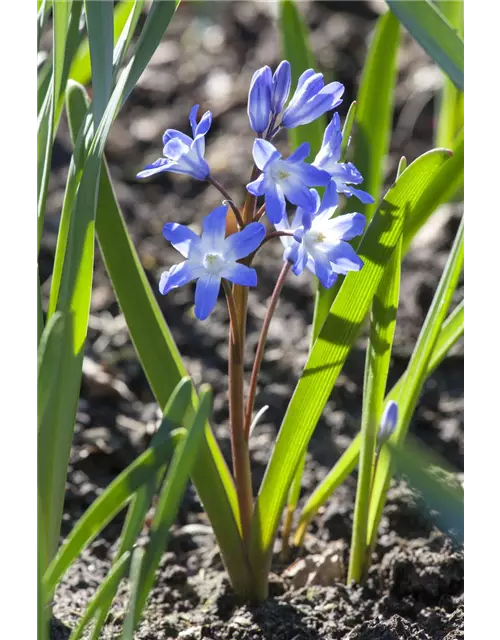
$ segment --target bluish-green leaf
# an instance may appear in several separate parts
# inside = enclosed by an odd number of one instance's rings
[[[71,633],[69,640],[80,640],[86,627],[94,617],[97,619],[106,617],[121,580],[126,574],[127,570],[130,565],[130,552],[125,553],[127,554],[122,555],[116,563],[110,569],[106,577],[98,587],[93,597],[89,603],[84,613]]]
[[[252,567],[258,567],[258,590],[261,597],[266,593],[266,583],[273,541],[292,478],[301,455],[305,450],[347,356],[362,324],[389,260],[402,232],[404,218],[425,188],[434,173],[449,156],[437,149],[420,157],[404,172],[387,193],[362,239],[358,251],[364,262],[364,268],[358,273],[352,272],[347,276],[312,349],[303,372],[287,410],[256,502],[252,530],[250,551]]]
[[[134,344],[153,392],[160,406],[164,406],[174,387],[186,373],[179,353],[153,293],[130,238],[110,181],[108,168],[104,165],[99,190],[96,226],[97,234],[103,258]],[[236,494],[231,475],[208,424],[205,433],[205,442],[201,451],[200,462],[193,471],[193,481],[216,534],[225,564],[234,584],[239,568],[246,563],[239,530],[239,518]],[[80,100],[85,103],[85,90],[80,86]],[[193,393],[193,411],[198,401]],[[74,129],[79,130],[75,119]],[[80,107],[79,112],[83,113],[84,109]]]
[[[386,0],[391,10],[414,38],[443,70],[459,90],[464,91],[464,44],[458,33],[445,19],[435,4],[429,0]]]
[[[113,25],[113,3],[91,0],[85,0],[85,7],[92,73],[92,81],[94,125],[98,125],[100,121],[111,96],[113,77],[113,46],[114,42]]]
[[[369,340],[367,345],[363,391],[363,399],[359,467],[350,555],[349,562],[348,581],[360,582],[365,570],[365,557],[367,541],[367,529],[373,471],[377,445],[377,435],[382,415],[396,322],[396,316],[398,307],[401,272],[401,260],[402,238],[400,238],[389,262],[373,300],[371,315]]]
[[[358,434],[335,465],[309,498],[303,508],[294,537],[294,545],[298,547],[302,545],[307,527],[320,508],[352,472],[357,464],[360,447],[360,438]],[[450,315],[442,326],[426,372],[427,379],[444,359],[450,349],[463,334],[464,330],[464,305],[462,301]],[[386,401],[395,400],[399,398],[405,374],[402,375],[386,397]]]
[[[464,253],[463,232],[463,219],[435,295],[409,363],[407,373],[402,384],[400,395],[396,400],[399,405],[399,413],[398,424],[391,440],[400,445],[404,442],[414,410],[426,376],[426,372],[443,323],[447,313],[462,270]],[[369,522],[369,537],[371,548],[375,543],[377,532],[391,477],[391,458],[388,450],[383,449],[377,466],[377,470],[374,480]]]
[[[132,615],[134,623],[131,627],[137,624],[149,593],[153,585],[156,570],[166,546],[169,530],[176,516],[189,477],[192,473],[192,468],[199,463],[199,455],[203,441],[205,426],[212,410],[212,393],[209,385],[201,385],[199,397],[199,404],[186,438],[176,449],[174,456],[159,496],[154,517],[150,529],[150,540],[136,581],[137,592]]]

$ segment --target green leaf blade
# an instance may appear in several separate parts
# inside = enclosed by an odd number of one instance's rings
[[[325,478],[316,488],[303,507],[294,538],[294,545],[298,547],[302,545],[307,527],[319,510],[326,502],[333,493],[355,469],[358,459],[360,448],[360,435],[358,434]],[[446,320],[441,329],[430,359],[426,374],[427,379],[441,363],[451,348],[464,333],[464,305],[462,301]],[[396,401],[399,397],[406,371],[386,396],[386,402],[390,400]]]
[[[427,0],[387,0],[388,5],[394,14],[423,48],[444,71],[460,91],[464,91],[464,46],[463,41],[458,34],[445,19],[434,3]]]
[[[389,12],[379,18],[367,56],[356,101],[355,121],[353,125],[346,119],[345,128],[353,126],[352,155],[351,159],[363,177],[362,188],[374,198],[376,204],[364,205],[354,197],[349,200],[345,206],[345,210],[363,212],[369,222],[373,215],[381,196],[384,178],[384,162],[389,150],[394,106],[394,93],[397,74],[397,56],[400,37],[400,28],[398,20]],[[326,318],[340,287],[340,283],[328,290],[319,285],[315,305],[313,329],[313,337],[317,336]],[[347,140],[343,138],[343,144],[347,144]]]
[[[292,0],[281,0],[279,7],[279,24],[284,58],[290,61],[292,77],[291,93],[295,88],[300,75],[309,68],[318,68],[310,47],[308,29],[299,11],[296,3]],[[293,150],[305,142],[309,142],[311,149],[310,159],[320,150],[327,119],[323,116],[312,122],[289,130],[288,135],[290,146]]]
[[[92,74],[93,110],[95,127],[99,124],[111,96],[113,79],[113,60],[114,24],[113,2],[97,2],[90,0],[85,0],[85,5]]]
[[[395,443],[400,445],[404,442],[415,407],[426,376],[426,372],[430,361],[462,270],[464,253],[463,238],[463,219],[462,221],[447,263],[408,366],[407,374],[402,381],[400,393],[397,399],[399,406],[399,421],[392,439]],[[377,532],[391,477],[391,457],[387,450],[382,450],[373,486],[372,500],[369,519],[369,540],[372,547],[375,543]]]
[[[145,554],[137,581],[137,592],[131,619],[135,622],[129,626],[134,627],[138,621],[154,582],[155,573],[165,548],[169,530],[176,515],[189,478],[192,473],[193,466],[198,463],[199,455],[203,441],[205,425],[210,415],[212,408],[212,393],[209,385],[201,385],[199,397],[199,404],[186,438],[176,449],[174,456],[159,496],[150,532],[150,541]]]
[[[373,470],[377,445],[377,435],[382,415],[396,322],[396,316],[399,302],[402,238],[400,238],[382,278],[374,298],[372,307],[369,340],[367,345],[363,395],[363,401],[359,463],[359,469],[354,514],[353,531],[349,564],[348,581],[360,582],[367,568],[366,563],[367,528]]]
[[[256,502],[252,530],[250,556],[253,567],[259,567],[260,580],[266,580],[273,540],[292,478],[299,460],[307,445],[349,351],[357,335],[386,266],[402,232],[404,217],[425,188],[434,171],[449,158],[447,154],[435,150],[416,160],[400,177],[386,195],[361,241],[358,252],[365,265],[359,273],[350,273],[346,278],[310,354],[303,373],[295,390],[284,419]],[[261,593],[265,593],[266,585],[260,584]]]

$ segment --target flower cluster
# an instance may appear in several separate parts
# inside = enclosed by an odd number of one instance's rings
[[[324,85],[323,75],[310,69],[300,76],[295,91],[290,99],[291,81],[291,66],[285,59],[272,74],[268,65],[256,71],[250,84],[248,106],[249,125],[257,135],[253,145],[254,179],[246,187],[250,198],[264,197],[264,207],[250,219],[245,219],[225,190],[214,178],[205,159],[205,137],[211,127],[212,115],[208,110],[197,123],[198,104],[192,108],[189,117],[193,137],[169,128],[163,136],[163,157],[146,167],[137,177],[145,178],[164,171],[185,174],[196,179],[208,181],[218,188],[230,203],[241,230],[225,238],[227,205],[220,206],[204,218],[201,238],[183,224],[167,223],[164,227],[164,236],[187,259],[161,275],[160,288],[162,294],[196,279],[195,314],[199,320],[205,319],[215,306],[222,279],[248,287],[257,285],[256,271],[250,266],[254,253],[267,237],[279,235],[285,248],[284,260],[291,263],[293,273],[299,275],[306,269],[313,273],[325,287],[331,287],[339,275],[362,269],[363,263],[348,241],[364,232],[365,216],[356,213],[335,217],[339,194],[349,197],[354,196],[364,203],[373,203],[373,197],[356,187],[362,182],[362,176],[353,164],[341,162],[342,134],[339,115],[335,113],[325,131],[321,149],[311,163],[306,162],[310,152],[309,143],[302,144],[286,159],[271,142],[283,128],[288,129],[309,123],[341,104],[344,87],[338,81]],[[276,231],[266,235],[266,227],[260,221],[264,211]],[[292,221],[287,218],[287,201],[297,207]],[[325,187],[322,200],[314,187]]]

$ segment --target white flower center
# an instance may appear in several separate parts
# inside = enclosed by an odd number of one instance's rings
[[[273,167],[272,166],[271,173],[272,177],[275,182],[280,182],[286,180],[290,177],[290,173],[287,166],[284,162],[280,160],[276,160]]]
[[[316,249],[322,249],[321,245],[325,242],[326,238],[326,234],[322,231],[310,229],[304,236],[303,241],[305,243],[306,249],[310,252]]]
[[[206,253],[203,259],[203,266],[207,272],[214,275],[218,275],[223,268],[225,264],[224,258],[221,254],[215,253]]]

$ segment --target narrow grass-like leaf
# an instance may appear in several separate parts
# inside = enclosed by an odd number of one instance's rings
[[[398,20],[388,12],[379,18],[367,55],[356,100],[357,106],[353,137],[351,159],[363,177],[362,188],[375,198],[375,205],[364,205],[353,198],[349,201],[349,210],[363,212],[369,220],[373,215],[381,196],[384,178],[384,162],[389,150],[394,107],[394,93],[397,75],[397,57],[400,38],[400,28]]]
[[[151,527],[149,544],[141,568],[140,576],[137,580],[138,590],[133,613],[134,627],[138,621],[154,581],[155,573],[165,548],[169,530],[175,518],[193,466],[198,464],[199,454],[203,440],[205,425],[210,415],[212,408],[212,393],[209,385],[201,385],[199,397],[199,405],[186,438],[177,448],[158,499],[156,510]]]
[[[77,192],[81,179],[86,155],[87,147],[90,143],[89,134],[91,134],[92,122],[90,116],[85,122],[85,127],[80,131],[85,119],[90,102],[85,91],[79,85],[69,80],[66,91],[66,106],[68,123],[75,150],[70,162],[62,208],[52,275],[48,312],[49,317],[53,314],[57,306],[63,268],[68,241],[71,218]],[[78,134],[82,138],[77,142]]]
[[[121,636],[122,640],[133,640],[135,624],[136,614],[138,610],[138,600],[141,589],[141,579],[142,567],[145,556],[145,550],[139,547],[134,550],[131,563],[130,578],[131,589],[127,612],[124,623],[122,635]]]
[[[113,77],[116,79],[119,69],[129,48],[135,30],[144,7],[144,0],[134,0],[133,3],[129,0],[125,0],[115,7],[114,24],[115,27],[114,32],[116,41],[113,54]],[[117,34],[119,39],[116,39]]]
[[[309,35],[307,27],[299,11],[296,3],[292,0],[281,0],[279,7],[279,21],[283,55],[290,62],[292,75],[291,95],[301,74],[309,68],[318,69],[309,44]],[[290,148],[295,149],[304,142],[308,142],[311,148],[310,161],[320,149],[327,118],[323,116],[308,124],[288,130]]]
[[[164,474],[167,464],[166,460],[164,467],[159,470],[154,478],[147,484],[137,490],[129,507],[120,538],[120,544],[115,557],[115,561],[124,553],[132,548],[143,527],[145,518],[150,507],[158,482]],[[178,384],[164,410],[164,419],[150,444],[154,447],[158,443],[165,439],[165,430],[170,430],[172,425],[180,425],[184,423],[186,413],[191,402],[192,385],[189,378],[183,378]]]
[[[64,318],[63,314],[59,312],[51,318],[41,336],[38,352],[38,372],[37,395],[37,411],[39,427],[44,421],[44,416],[50,405],[51,397],[55,392],[61,353],[63,347],[62,336],[63,338]],[[45,439],[46,435],[42,433],[39,437],[42,448],[50,444],[50,439]]]
[[[43,102],[38,115],[37,134],[37,197],[38,241],[39,245],[43,228],[46,199],[51,166],[52,149],[59,122],[65,88],[70,64],[78,43],[78,30],[82,6],[82,0],[68,0],[68,2],[55,2],[53,8],[53,41],[52,74]]]
[[[425,380],[427,368],[442,325],[447,313],[463,267],[463,219],[462,221],[447,263],[412,355],[404,381],[402,385],[398,400],[399,408],[399,420],[392,439],[395,443],[400,445],[404,442],[418,398]],[[374,546],[385,500],[391,477],[391,458],[387,449],[383,449],[380,456],[374,481],[369,521],[369,537],[370,547]]]
[[[92,103],[95,127],[99,124],[112,92],[113,70],[113,46],[114,42],[113,25],[113,2],[96,2],[92,0],[85,0],[85,7],[91,62],[93,99]]]
[[[435,139],[436,146],[451,148],[453,145],[457,134],[463,127],[463,93],[458,90],[448,77],[445,76],[441,93],[440,100]],[[463,0],[439,0],[438,7],[441,12],[453,28],[457,30],[463,39],[463,19],[464,7]]]
[[[464,132],[462,130],[458,137],[451,157],[436,174],[425,193],[423,194],[416,207],[412,210],[405,223],[405,227],[403,243],[403,255],[407,252],[412,241],[416,234],[427,221],[438,206],[448,201],[457,191],[463,185],[464,177]]]
[[[65,324],[64,349],[59,372],[60,376],[58,383],[59,393],[54,404],[54,417],[53,464],[50,470],[51,505],[52,521],[49,534],[52,540],[57,540],[62,515],[65,481],[80,385],[84,345],[87,330],[93,272],[95,215],[103,151],[109,131],[119,109],[137,81],[160,41],[178,3],[172,2],[164,3],[156,1],[152,6],[138,42],[134,55],[120,77],[91,143],[74,203],[63,264],[60,288],[56,308],[70,314]],[[73,156],[78,157],[82,150],[77,148]],[[84,142],[80,138],[80,147]]]
[[[86,627],[95,616],[98,620],[101,616],[105,619],[107,616],[120,582],[125,575],[130,565],[130,553],[126,553],[120,557],[118,561],[111,567],[107,576],[99,586],[81,618],[69,637],[69,640],[80,640]]]
[[[121,473],[93,503],[77,523],[49,566],[44,576],[44,585],[45,593],[49,596],[68,568],[81,552],[131,499],[135,491],[144,484],[150,482],[157,472],[165,463],[171,453],[172,447],[171,441],[167,439],[148,449]]]
[[[54,479],[52,471],[60,452],[58,444],[57,416],[55,410],[60,391],[59,382],[63,358],[71,347],[65,325],[68,325],[68,316],[62,313],[56,313],[48,322],[41,337],[38,353],[38,377],[37,400],[38,430],[38,461],[37,468],[40,509],[40,524],[44,532],[43,542],[45,550],[44,556],[45,562],[49,563],[57,548],[59,533],[59,518],[53,504],[54,490]]]
[[[39,493],[37,496],[37,513],[38,517],[37,522],[37,640],[47,640],[49,636],[49,612],[46,603],[47,599],[45,596],[42,578],[47,564],[47,559],[46,546],[47,542],[43,518],[40,507]]]
[[[113,564],[121,562],[124,555],[129,555],[143,526],[146,513],[157,485],[157,479],[163,477],[167,461],[165,461],[165,465],[159,469],[153,477],[136,491],[130,504],[122,531],[122,539],[118,550],[113,560]],[[96,614],[92,630],[92,635],[89,640],[99,640],[102,628],[107,618],[115,593],[110,586],[105,595],[100,596],[99,610]],[[153,447],[165,436],[165,432],[173,427],[169,421],[164,420],[151,442]],[[187,433],[185,429],[175,429],[170,432],[173,445],[176,446],[185,438]],[[175,410],[173,406],[169,413],[173,418]],[[174,402],[178,402],[178,398],[175,398]],[[188,396],[187,403],[191,400]]]
[[[37,51],[41,50],[40,49],[40,43],[44,28],[47,23],[50,10],[52,6],[52,0],[38,0],[37,17]]]
[[[350,158],[364,178],[362,188],[375,198],[375,205],[364,205],[353,197],[345,204],[344,211],[358,211],[366,215],[368,222],[373,215],[381,196],[384,177],[384,163],[389,149],[394,107],[394,92],[397,74],[397,56],[400,37],[400,28],[398,20],[389,12],[379,18],[367,55],[357,97],[356,112]],[[313,337],[317,336],[340,289],[341,278],[330,290],[318,286],[313,325]]]
[[[76,82],[85,86],[90,82],[92,74],[89,45],[87,37],[80,45],[75,55],[69,74],[69,78]],[[133,0],[123,0],[114,7],[113,34],[113,38],[116,45],[126,25],[132,12],[138,9],[140,13],[143,7],[143,2],[137,2]],[[139,16],[138,14],[130,30],[130,37],[131,37]]]
[[[447,159],[447,154],[437,150],[420,157],[403,173],[386,195],[361,241],[358,252],[365,265],[359,273],[350,273],[346,278],[310,354],[285,415],[256,503],[252,528],[250,553],[252,567],[259,567],[259,595],[263,598],[267,588],[267,575],[275,532],[282,513],[287,492],[300,457],[304,452],[346,358],[363,322],[387,264],[402,232],[404,217],[425,188],[434,171]]]
[[[464,495],[463,488],[458,485],[452,474],[446,471],[443,463],[432,450],[424,446],[413,438],[409,438],[404,446],[396,446],[389,444],[389,452],[399,473],[403,474],[413,488],[420,492],[426,504],[427,509],[433,512],[433,519],[441,530],[450,534],[461,545],[464,541]]]
[[[180,355],[159,307],[129,236],[109,178],[109,171],[104,167],[101,178],[97,208],[96,230],[103,257],[133,342],[159,406],[164,406],[175,385],[186,373]],[[199,463],[193,471],[193,481],[214,529],[225,564],[235,585],[235,575],[246,562],[239,532],[239,516],[235,488],[227,466],[209,426],[207,425]],[[80,100],[85,101],[85,90],[80,87]],[[196,398],[193,393],[193,409],[196,405]]]
[[[459,90],[464,91],[464,46],[463,41],[458,34],[446,20],[435,4],[429,0],[386,0],[391,10],[414,38],[443,70]]]
[[[298,547],[302,545],[307,528],[312,519],[333,493],[355,469],[358,461],[360,446],[360,435],[358,434],[329,473],[318,486],[304,505],[294,537],[294,545]],[[443,324],[441,329],[428,366],[425,377],[428,378],[441,363],[451,348],[464,333],[464,305],[462,301]],[[406,372],[405,372],[387,395],[386,401],[399,399]]]
[[[37,343],[39,344],[44,327],[44,319],[42,302],[42,298],[38,266],[37,264]]]
[[[386,269],[374,298],[372,306],[369,341],[367,345],[365,371],[363,390],[363,402],[358,476],[348,576],[348,581],[360,581],[364,573],[365,556],[367,540],[367,529],[371,487],[377,442],[377,435],[382,415],[396,322],[396,317],[399,301],[402,237],[400,239]]]

